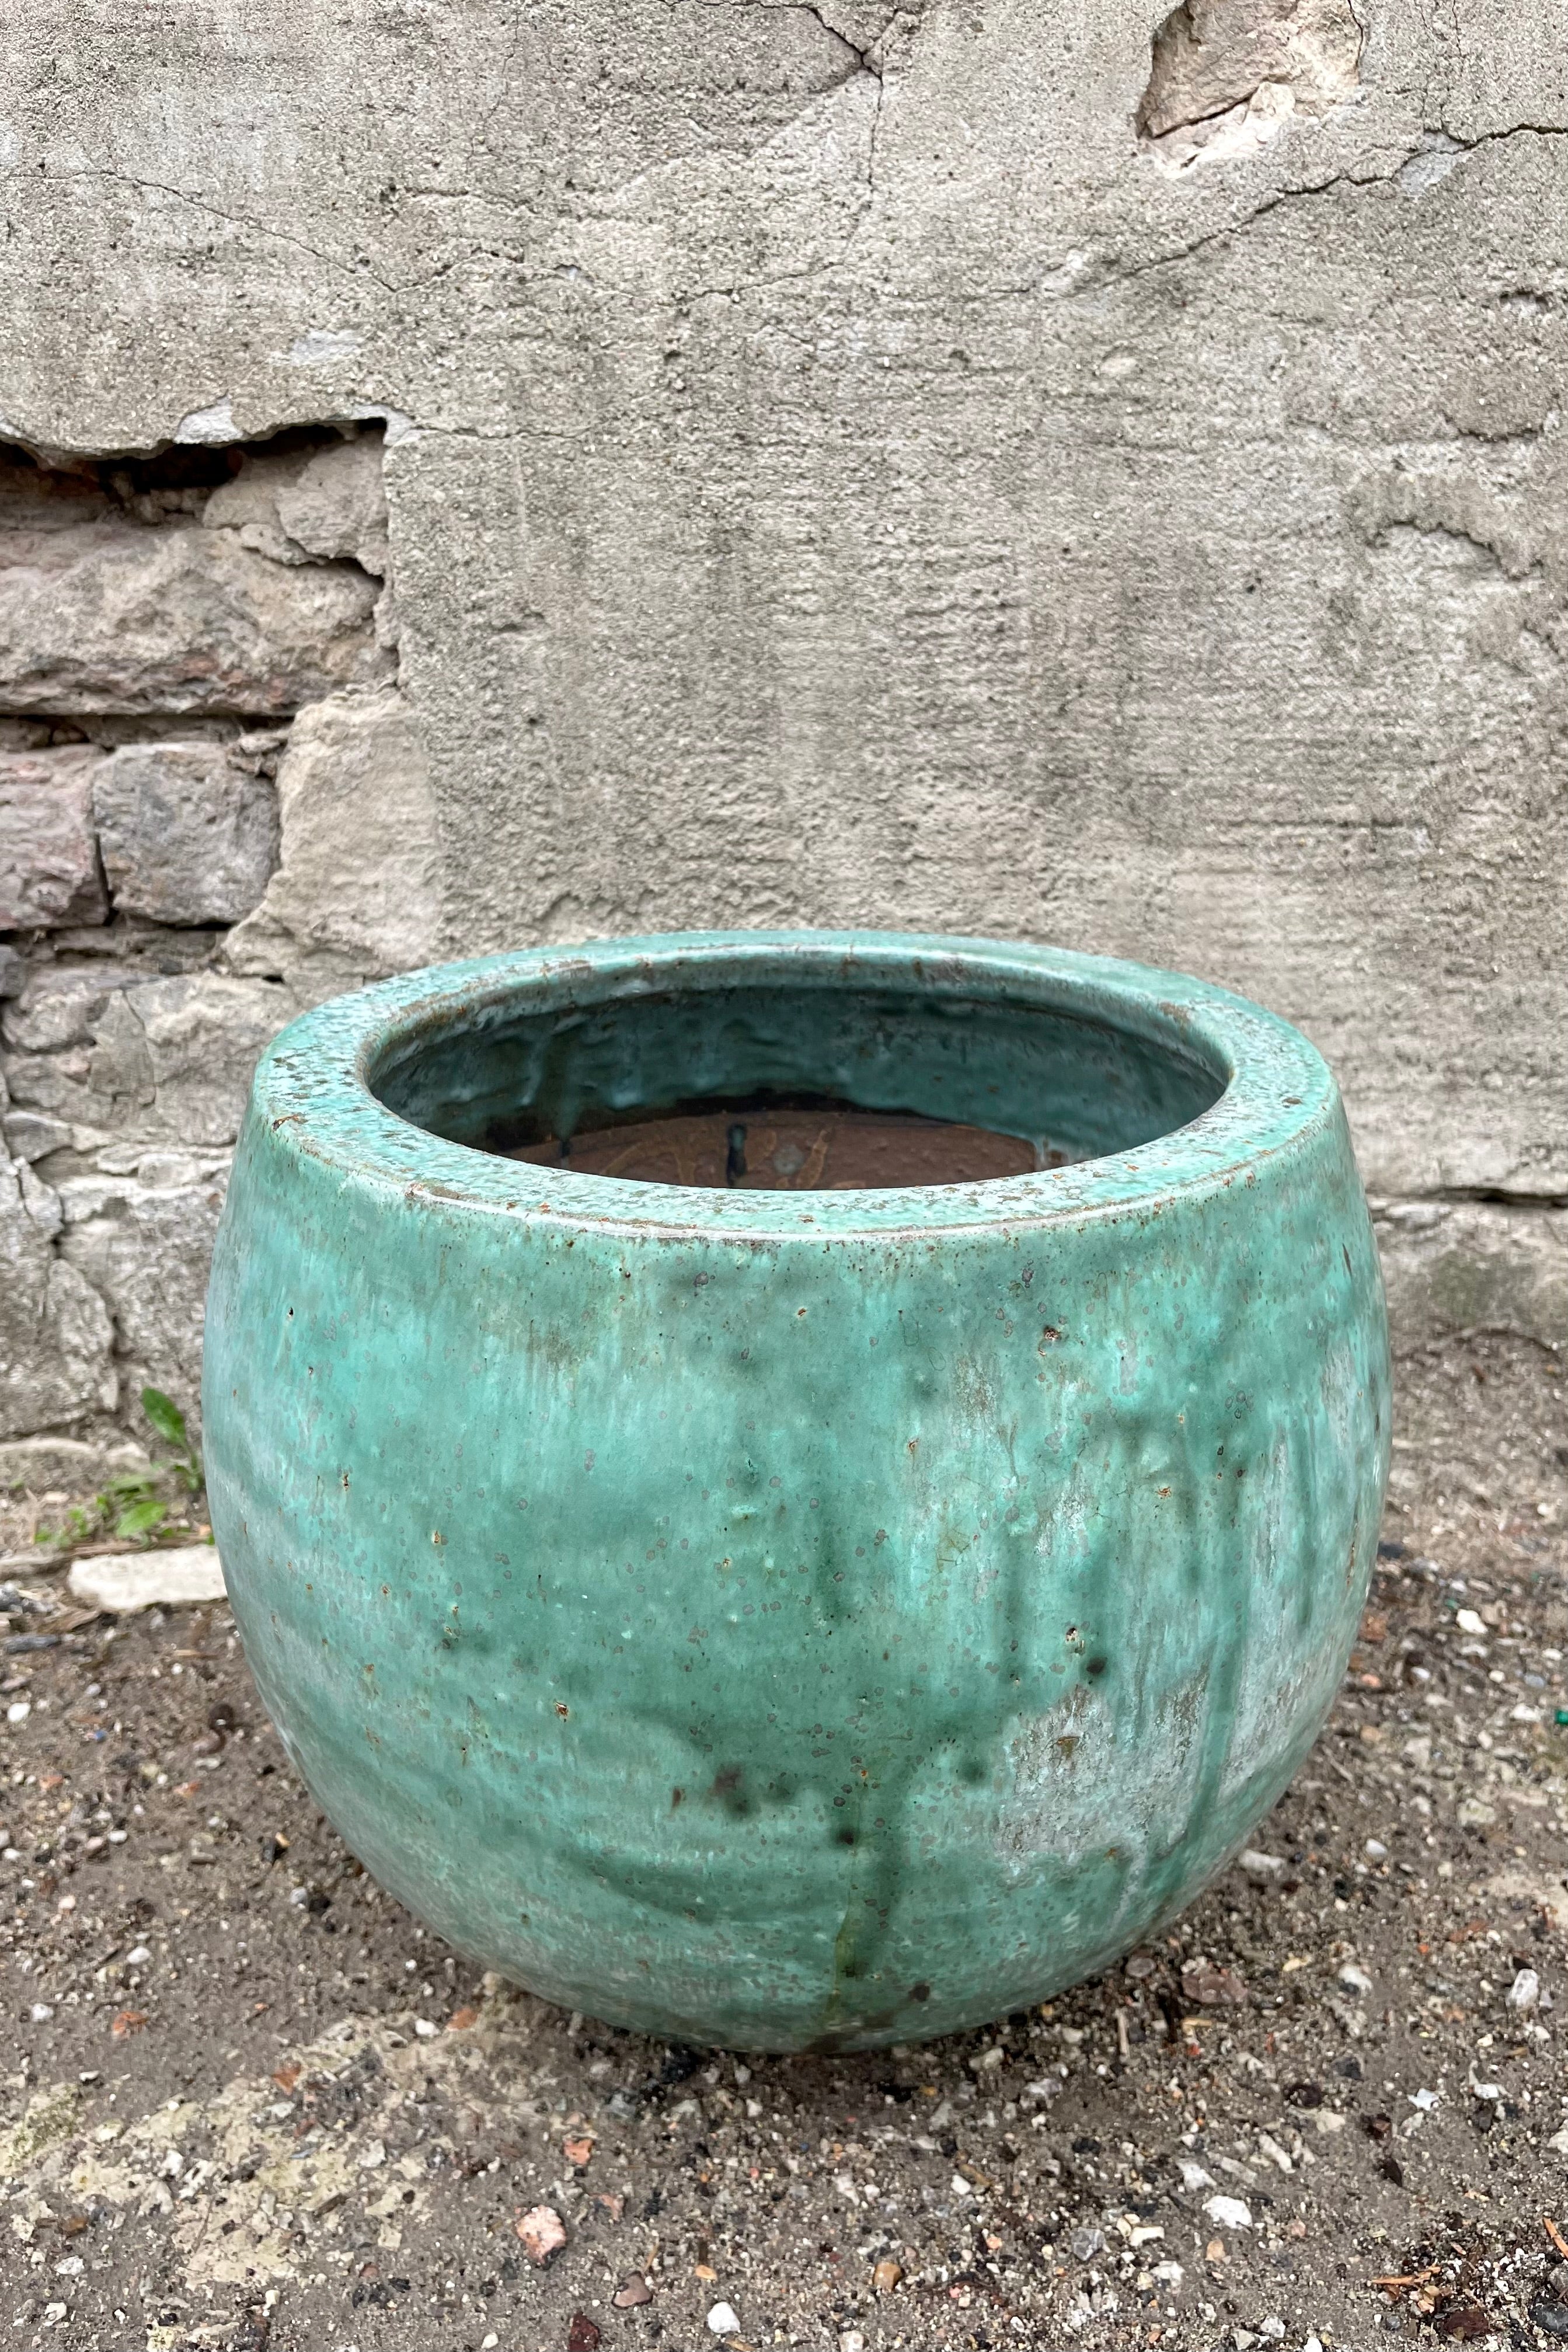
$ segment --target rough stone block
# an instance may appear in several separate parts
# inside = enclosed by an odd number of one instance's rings
[[[59,1248],[63,1261],[107,1303],[118,1329],[121,1355],[129,1360],[132,1392],[149,1381],[174,1398],[194,1425],[199,1405],[201,1342],[208,1268],[226,1180],[225,1165],[188,1162],[174,1182],[150,1185],[137,1178],[89,1177],[67,1180],[59,1188],[65,1226]]]
[[[152,1114],[144,1130],[188,1148],[227,1146],[237,1138],[256,1060],[296,1007],[284,988],[263,981],[205,971],[141,983],[127,991],[123,1001],[128,1037],[132,1022],[146,1053]]]
[[[237,971],[279,973],[326,988],[420,965],[437,955],[439,941],[438,855],[434,799],[422,739],[406,703],[395,688],[385,688],[339,695],[306,709],[296,722],[278,774],[281,837],[279,864],[259,908],[230,937],[227,955]]]
[[[78,1128],[107,1129],[195,1149],[227,1146],[237,1136],[255,1060],[296,1006],[287,991],[276,983],[205,970],[147,980],[111,965],[89,970],[45,968],[5,1013],[3,1034],[13,1052],[5,1072],[16,1108]]]
[[[22,929],[95,924],[105,921],[109,908],[93,832],[93,782],[103,755],[90,747],[68,746],[31,751],[0,751],[0,929]]]
[[[354,566],[310,563],[290,569],[243,546],[232,532],[205,530],[195,523],[146,528],[111,514],[31,537],[9,562],[0,560],[0,701],[12,710],[69,717],[96,713],[284,713],[344,686],[386,677],[392,658],[374,639],[376,583]]]
[[[80,1272],[57,1256],[52,1243],[60,1218],[60,1202],[35,1180],[26,1189],[21,1170],[0,1161],[0,1439],[23,1435],[52,1423],[69,1423],[95,1411],[112,1411],[119,1397],[118,1377],[111,1358],[113,1328],[105,1302]]]
[[[146,1608],[206,1604],[226,1598],[226,1586],[218,1552],[210,1543],[85,1559],[74,1563],[67,1581],[69,1597],[79,1604],[119,1615]]]
[[[331,444],[315,451],[273,453],[264,450],[247,456],[232,480],[213,491],[202,516],[205,529],[237,530],[242,544],[286,564],[310,560],[351,560],[379,579],[387,570],[387,513],[383,478],[380,435]]]
[[[100,854],[116,910],[170,924],[232,924],[258,904],[276,860],[278,828],[276,793],[268,779],[233,758],[223,743],[194,739],[123,745],[100,764],[94,776],[93,795]]]

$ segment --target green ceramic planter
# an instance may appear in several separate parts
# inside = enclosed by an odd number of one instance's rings
[[[1336,1691],[1365,1593],[1387,1466],[1390,1373],[1375,1248],[1333,1079],[1301,1035],[1252,1004],[1184,977],[1024,946],[886,935],[731,933],[523,952],[412,975],[321,1007],[281,1034],[258,1067],[216,1253],[208,1312],[205,1415],[213,1516],[250,1664],[299,1772],[374,1875],[461,1949],[559,2001],[625,2025],[742,2049],[852,2048],[946,2032],[1030,2003],[1100,1968],[1167,1921],[1232,1854],[1302,1762]],[[473,1147],[529,1113],[561,1135],[611,1110],[773,1090],[937,1114],[1070,1149],[1075,1165],[976,1185],[834,1192],[697,1191],[526,1166]]]

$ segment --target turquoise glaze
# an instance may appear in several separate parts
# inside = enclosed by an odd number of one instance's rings
[[[1335,1695],[1367,1587],[1389,1454],[1389,1365],[1378,1262],[1336,1086],[1310,1045],[1258,1007],[1185,977],[1026,946],[879,934],[728,933],[533,950],[410,975],[320,1007],[279,1035],[259,1066],[220,1233],[208,1306],[205,1423],[213,1518],[251,1667],[299,1772],[374,1875],[462,1950],[560,2002],[621,2024],[739,2049],[852,2048],[948,2032],[1049,1996],[1158,1930],[1235,1852],[1301,1763]],[[690,1191],[532,1167],[473,1146],[638,1107],[773,1089],[966,1118],[1080,1154],[1058,1171],[957,1187],[830,1192]]]

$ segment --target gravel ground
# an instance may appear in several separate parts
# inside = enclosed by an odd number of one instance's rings
[[[289,1775],[222,1608],[68,1625],[55,1577],[15,1571],[5,1609],[7,1785],[0,1784],[5,2037],[0,2312],[15,2346],[304,2352],[800,2346],[850,2352],[889,2347],[1366,2347],[1393,2336],[1528,2347],[1568,2340],[1568,1421],[1560,1364],[1514,1342],[1481,1336],[1403,1366],[1401,1434],[1380,1575],[1332,1725],[1255,1846],[1163,1939],[1101,1979],[981,2033],[856,2059],[737,2061],[626,2035],[479,1976],[365,1877]],[[20,1546],[58,1504],[20,1502],[0,1517],[0,1548]]]

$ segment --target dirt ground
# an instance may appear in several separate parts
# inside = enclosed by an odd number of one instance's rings
[[[0,2322],[14,2347],[276,2352],[618,2352],[635,2347],[1350,2347],[1424,2336],[1519,2347],[1568,2341],[1568,1404],[1561,1365],[1533,1348],[1481,1336],[1404,1365],[1394,1482],[1376,1588],[1331,1726],[1254,1846],[1156,1948],[1043,2009],[947,2042],[854,2059],[738,2061],[632,2037],[480,1978],[364,1876],[286,1770],[223,1608],[50,1628],[61,1576],[36,1573],[26,1543],[58,1502],[15,1502],[1,1522],[6,1709],[0,1903],[5,2010]]]

